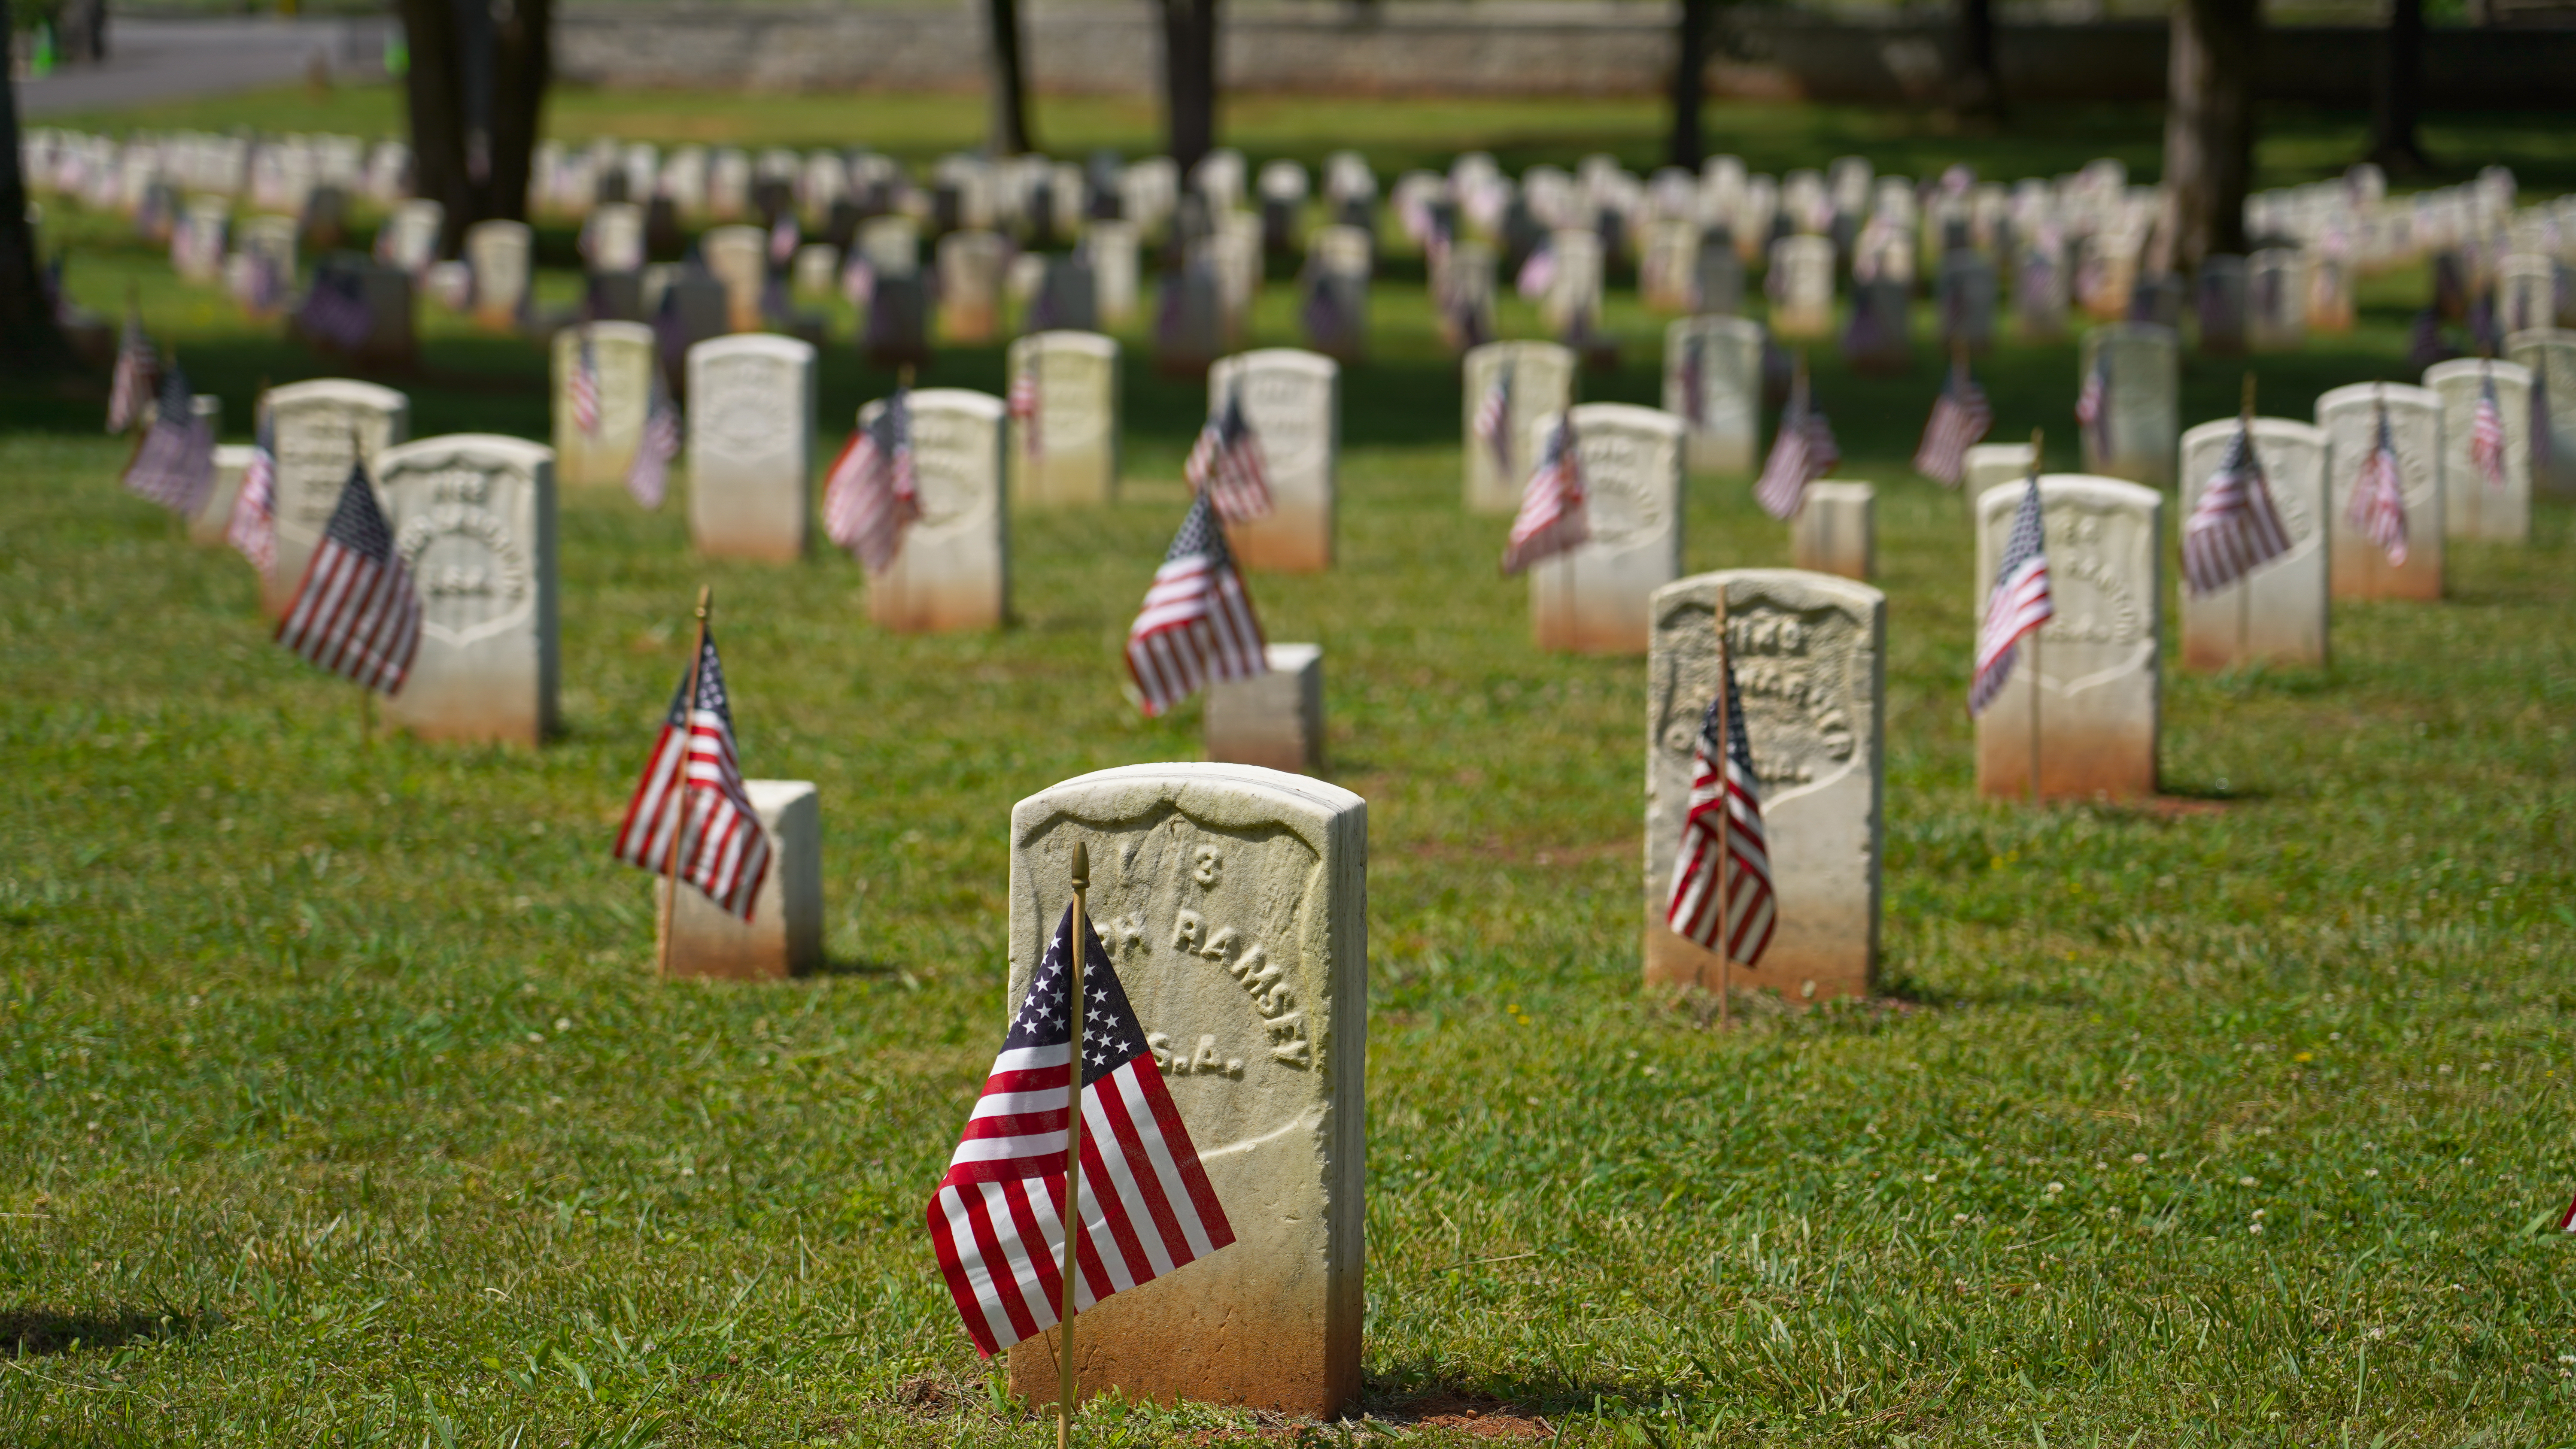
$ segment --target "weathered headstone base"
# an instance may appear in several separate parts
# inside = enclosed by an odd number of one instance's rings
[[[1645,654],[1649,643],[1647,599],[1660,580],[1645,580],[1642,587],[1608,576],[1612,571],[1595,561],[1575,555],[1560,555],[1534,565],[1529,569],[1532,629],[1535,646],[1546,651],[1618,655]]]
[[[1256,765],[1296,774],[1319,775],[1323,765],[1324,723],[1321,647],[1310,644],[1272,644],[1266,649],[1269,673],[1252,679],[1214,682],[1208,686],[1204,719],[1204,744],[1209,761]]]
[[[227,543],[230,518],[237,500],[242,479],[254,450],[248,445],[218,445],[214,454],[215,468],[213,484],[204,503],[189,522],[189,537],[192,544],[203,547],[221,546]]]
[[[2124,722],[2068,720],[2063,726],[2050,723],[2050,710],[2067,710],[2057,679],[2052,676],[2043,692],[2041,706],[2040,796],[2044,800],[2142,799],[2154,796],[2158,787],[2156,719],[2151,711]],[[1977,725],[1977,781],[1979,794],[1988,798],[2027,799],[2030,793],[2030,713],[2028,639],[2013,676]]]
[[[823,961],[819,793],[811,781],[745,780],[746,790],[771,844],[770,868],[756,899],[752,920],[746,923],[707,899],[703,893],[684,883],[671,916],[669,976],[732,979],[781,978],[818,969]],[[656,879],[657,952],[660,910],[667,881]]]
[[[1874,490],[1870,484],[1855,482],[1820,482],[1808,486],[1802,508],[1792,521],[1792,567],[1865,581],[1875,575]]]
[[[1225,527],[1229,547],[1240,567],[1269,572],[1323,572],[1331,568],[1333,548],[1331,513],[1328,509],[1297,501],[1281,500],[1276,511],[1261,518]]]

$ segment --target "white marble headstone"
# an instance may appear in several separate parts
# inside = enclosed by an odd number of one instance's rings
[[[1572,409],[1586,498],[1589,540],[1529,568],[1533,633],[1541,649],[1608,654],[1644,653],[1649,645],[1651,595],[1681,574],[1685,489],[1683,424],[1672,413],[1625,404],[1593,402]],[[1535,419],[1523,443],[1529,457],[1539,457],[1557,423],[1553,415]]]
[[[526,311],[533,272],[533,232],[524,222],[493,220],[476,223],[465,232],[464,250],[473,278],[473,314],[479,325],[501,330],[514,327]]]
[[[1815,340],[1830,337],[1833,327],[1835,250],[1831,240],[1821,236],[1802,234],[1783,238],[1773,244],[1767,288],[1771,303],[1770,327],[1773,334],[1784,340]]]
[[[808,540],[815,406],[815,352],[802,340],[763,334],[741,334],[698,342],[687,353],[688,400],[689,523],[697,549],[705,555],[785,562],[801,558]]]
[[[1339,422],[1339,367],[1331,358],[1299,349],[1261,349],[1220,359],[1208,371],[1211,410],[1240,382],[1246,415],[1260,440],[1274,511],[1268,516],[1226,529],[1237,560],[1243,567],[1283,572],[1313,572],[1330,568],[1333,559]]]
[[[1665,330],[1663,365],[1663,407],[1684,421],[1688,433],[1687,460],[1692,471],[1745,476],[1753,471],[1761,434],[1762,364],[1765,337],[1762,324],[1738,316],[1695,316],[1673,321]]]
[[[653,375],[659,364],[653,328],[633,322],[598,322],[559,330],[553,340],[553,432],[557,482],[567,487],[623,483],[629,473],[650,401]],[[585,330],[589,338],[600,390],[596,430],[586,431],[579,425],[568,394]]]
[[[969,389],[929,388],[910,393],[911,433],[921,517],[904,531],[901,546],[885,570],[869,578],[867,616],[879,626],[898,633],[1000,628],[1008,618],[1010,571],[1005,451],[1008,442],[1004,401]],[[883,408],[881,399],[860,410],[859,426],[868,426]]]
[[[761,326],[761,303],[767,268],[767,232],[751,225],[728,225],[710,229],[700,240],[700,254],[709,275],[725,287],[729,325],[736,332],[756,332]]]
[[[2104,419],[2097,427],[2081,430],[2084,459],[2094,474],[2158,486],[2170,485],[2179,439],[2179,343],[2174,330],[2152,323],[2118,323],[2091,329],[2082,338],[2078,389],[2096,366],[2096,358],[2108,354],[2108,385]]]
[[[1484,344],[1469,351],[1463,362],[1464,391],[1462,425],[1465,506],[1470,513],[1509,515],[1517,512],[1526,482],[1538,459],[1524,446],[1536,418],[1557,414],[1572,405],[1577,363],[1572,351],[1551,341],[1519,340]],[[1510,451],[1507,459],[1475,431],[1477,417],[1501,377],[1508,372],[1508,405],[1501,433]]]
[[[1093,332],[1049,331],[1024,335],[1010,345],[1006,366],[1010,387],[1017,388],[1025,377],[1036,383],[1035,418],[1013,420],[1009,453],[1012,496],[1029,504],[1102,504],[1114,500],[1118,481],[1121,440],[1119,346],[1114,338]]]
[[[2424,385],[2439,397],[2443,412],[2443,494],[2446,532],[2450,538],[2520,543],[2528,540],[2530,525],[2531,440],[2530,371],[2514,363],[2460,359],[2431,366],[2424,374]],[[2491,481],[2472,463],[2472,423],[2485,378],[2493,377],[2504,434],[2502,481]]]
[[[2546,437],[2534,435],[2534,486],[2544,492],[2562,497],[2576,494],[2576,329],[2544,327],[2511,334],[2506,342],[2505,358],[2531,372],[2534,392],[2533,427],[2545,431]]]
[[[424,739],[506,742],[536,748],[556,725],[560,669],[555,490],[552,451],[521,439],[458,433],[390,447],[379,459],[379,482],[397,549],[418,586],[423,610],[419,651],[404,687],[384,705],[388,721]]]
[[[364,454],[381,503],[383,492],[375,463],[385,449],[407,440],[409,417],[406,395],[374,384],[342,379],[319,379],[271,389],[262,402],[273,419],[278,471],[275,486],[275,550],[272,570],[263,582],[262,605],[272,618],[282,615],[294,596],[321,535],[336,508],[354,460]]]
[[[2234,585],[2205,595],[2182,589],[2183,665],[2188,668],[2212,672],[2255,662],[2322,667],[2328,656],[2331,548],[2327,530],[2326,435],[2319,427],[2291,420],[2258,417],[2254,423],[2255,453],[2292,546],[2287,553],[2264,564]],[[2224,462],[2240,424],[2233,418],[2196,425],[2182,438],[2180,519],[2187,520],[2212,476]]]
[[[2440,399],[2429,390],[2409,385],[2364,383],[2335,388],[2318,397],[2315,420],[2327,439],[2326,477],[2329,490],[2330,588],[2337,599],[2438,599],[2443,595],[2445,563],[2442,457],[2443,421]],[[2376,439],[2378,408],[2385,403],[2398,459],[2407,530],[2406,558],[2402,564],[2391,564],[2383,548],[2356,530],[2349,521],[2351,494]]]
[[[939,287],[939,314],[942,331],[948,341],[971,344],[991,341],[999,332],[1005,277],[1011,254],[1010,243],[996,232],[958,231],[939,238],[936,259]]]

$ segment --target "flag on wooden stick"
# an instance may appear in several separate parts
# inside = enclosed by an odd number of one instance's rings
[[[1144,714],[1158,716],[1209,681],[1251,678],[1267,672],[1265,641],[1248,594],[1235,567],[1208,494],[1197,496],[1156,574],[1128,636],[1125,654]]]
[[[601,379],[591,330],[584,325],[578,331],[574,363],[566,388],[568,401],[576,427],[585,436],[597,436],[602,424]]]
[[[250,457],[246,463],[227,526],[227,540],[264,575],[275,565],[275,485],[277,472],[274,417],[263,406]]]
[[[1013,378],[1006,400],[1007,413],[1016,427],[1023,452],[1033,460],[1042,454],[1040,426],[1040,394],[1036,351],[1032,346],[1025,364]]]
[[[2054,617],[2036,460],[2015,518],[1978,636],[1969,702],[1972,714],[1981,714],[2001,691],[2015,665],[2018,642]]]
[[[1260,439],[1243,408],[1240,382],[1229,387],[1224,405],[1207,420],[1185,463],[1185,476],[1193,490],[1211,497],[1218,515],[1227,523],[1238,524],[1268,515],[1274,507],[1266,479],[1266,461]]]
[[[1508,479],[1514,470],[1514,451],[1510,427],[1515,381],[1515,365],[1506,359],[1495,367],[1491,381],[1480,399],[1472,424],[1472,433],[1492,454],[1498,472]]]
[[[1985,437],[1993,422],[1993,408],[1961,358],[1954,364],[1947,385],[1936,399],[1913,462],[1917,472],[1947,487],[1958,488],[1965,477],[1965,453]]]
[[[2109,349],[2107,345],[2098,351],[2094,366],[2087,371],[2075,406],[2075,415],[2084,435],[2092,439],[2097,457],[2107,457],[2109,450]]]
[[[353,463],[334,512],[274,636],[309,662],[390,696],[401,690],[418,648],[422,610],[414,579],[394,544],[393,533],[378,507],[362,456]]]
[[[683,675],[643,775],[633,795],[614,848],[617,859],[657,873],[667,869],[733,915],[750,921],[771,858],[770,844],[742,780],[722,665],[712,635],[704,635],[695,669]]]
[[[1758,782],[1731,661],[1722,665],[1721,697],[1712,697],[1694,746],[1694,777],[1667,909],[1670,929],[1706,948],[1723,952],[1728,960],[1750,966],[1758,963],[1776,927],[1776,904],[1767,856],[1767,839],[1759,802]],[[1720,900],[1720,854],[1725,856],[1724,899]]]
[[[127,489],[186,517],[195,515],[213,484],[215,439],[211,420],[196,415],[189,378],[174,357],[162,378],[154,418],[124,476]]]
[[[1541,460],[1526,483],[1522,503],[1501,563],[1505,574],[1518,574],[1541,560],[1571,549],[1589,539],[1588,510],[1575,429],[1570,410],[1560,414]]]
[[[826,532],[835,544],[855,554],[870,573],[881,573],[891,564],[900,547],[904,530],[921,516],[910,424],[909,388],[898,386],[872,421],[855,432],[827,476],[823,510]]]
[[[925,1216],[937,1259],[968,1334],[985,1357],[1058,1324],[1066,1216],[1067,1090],[1072,1064],[1072,912],[1069,906],[1036,972]],[[1235,1237],[1110,960],[1086,919],[1083,930],[1081,1198],[1074,1301],[1077,1312],[1229,1246]]]
[[[2469,455],[2471,463],[2490,486],[2502,487],[2506,480],[2506,431],[2490,364],[2482,364],[2480,393],[2472,416],[2469,437]]]
[[[2221,463],[2205,485],[2183,527],[2182,547],[2185,581],[2193,594],[2208,594],[2235,583],[2256,568],[2288,551],[2292,543],[2270,492],[2251,435],[2251,416],[2244,417]]]
[[[2408,556],[2408,532],[2400,461],[2389,416],[2382,397],[2377,404],[2374,443],[2361,462],[2348,502],[2347,521],[2359,532],[2381,548],[2391,566],[2403,566]]]
[[[125,432],[139,421],[147,401],[152,397],[158,356],[142,326],[138,313],[130,304],[123,325],[113,371],[105,430],[111,434]]]
[[[1756,501],[1774,517],[1786,521],[1801,511],[1806,486],[1830,472],[1840,461],[1838,446],[1824,413],[1812,407],[1802,361],[1763,473],[1754,488]]]
[[[630,496],[641,506],[649,510],[658,509],[665,498],[670,463],[680,453],[684,419],[657,372],[651,387],[651,401],[625,481]]]

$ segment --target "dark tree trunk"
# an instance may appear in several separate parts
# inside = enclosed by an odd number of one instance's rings
[[[1217,14],[1215,0],[1161,0],[1164,29],[1165,93],[1168,151],[1185,176],[1215,146],[1215,103],[1218,83],[1216,51]]]
[[[544,95],[551,76],[551,0],[499,0],[485,29],[481,0],[397,0],[407,35],[409,63],[406,78],[417,196],[440,202],[445,211],[442,252],[455,256],[466,229],[477,222],[496,219],[523,220]]]
[[[6,73],[5,50],[0,50],[0,371],[59,365],[68,351],[46,296],[33,235],[26,221],[28,202],[22,166],[22,150],[12,76]],[[0,41],[13,35],[7,0],[0,0]]]
[[[992,111],[990,145],[996,155],[1016,156],[1036,150],[1028,121],[1026,83],[1023,68],[1023,42],[1018,0],[987,0],[991,73],[989,80]]]
[[[2424,29],[2422,0],[2393,0],[2375,96],[2374,133],[2371,158],[2390,173],[2420,173],[2430,169],[2416,135],[2421,106]]]
[[[2163,178],[2174,194],[2176,265],[2195,267],[2207,256],[2245,250],[2243,210],[2251,179],[2254,128],[2253,65],[2261,28],[2259,0],[2178,0],[2173,13]]]
[[[1697,172],[1704,158],[1703,127],[1704,71],[1713,43],[1717,0],[1682,0],[1676,35],[1676,53],[1670,93],[1672,129],[1667,150],[1668,165]]]
[[[2004,107],[1996,56],[1996,33],[1992,0],[1961,0],[1960,15],[1961,63],[1953,84],[1953,106],[1961,116],[1983,120],[2001,119]]]

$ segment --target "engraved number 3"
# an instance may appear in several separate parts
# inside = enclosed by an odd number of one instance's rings
[[[1221,870],[1221,855],[1215,847],[1206,845],[1196,847],[1193,877],[1203,888],[1213,888],[1217,885]]]

